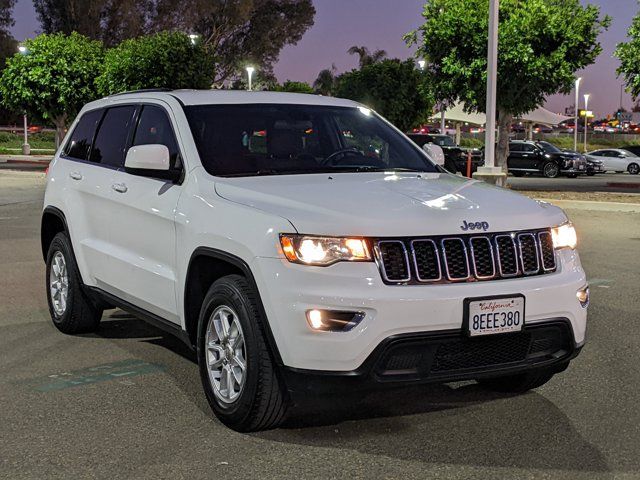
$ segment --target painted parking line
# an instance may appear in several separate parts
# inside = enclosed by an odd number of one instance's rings
[[[120,380],[124,378],[129,378],[146,374],[160,372],[166,370],[165,366],[132,359],[122,361],[109,363],[72,371],[57,373],[20,382],[35,390],[43,392],[50,392],[101,382],[113,380]]]
[[[588,280],[589,286],[593,287],[606,288],[610,288],[613,283],[613,280],[607,279],[602,279],[596,278],[594,279],[590,279]]]

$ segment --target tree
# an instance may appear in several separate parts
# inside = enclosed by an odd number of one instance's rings
[[[51,121],[56,127],[56,143],[61,141],[66,128],[84,104],[98,97],[95,78],[102,66],[103,48],[101,42],[91,40],[77,33],[68,36],[61,34],[42,34],[24,43],[28,54],[16,54],[7,60],[7,65],[0,78],[0,99],[6,108],[19,112],[26,111],[29,115]]]
[[[630,27],[627,32],[627,36],[629,37],[629,41],[618,44],[614,54],[620,61],[620,65],[617,70],[618,76],[623,76],[626,86],[627,91],[636,99],[640,96],[640,12],[634,18]]]
[[[263,72],[270,73],[284,45],[296,44],[313,24],[315,10],[311,0],[157,0],[152,27],[154,30],[175,29],[199,34],[206,47],[216,55],[214,74],[215,82],[220,83],[231,80],[242,74],[241,68],[246,62],[250,62]]]
[[[212,80],[211,67],[213,60],[201,43],[192,43],[188,35],[178,32],[163,32],[128,40],[106,53],[103,70],[96,81],[99,91],[103,96],[124,91],[151,88],[169,88],[176,89],[187,88],[200,89],[209,88]]]
[[[336,75],[336,68],[334,63],[330,69],[324,69],[320,71],[318,75],[313,84],[313,88],[316,93],[327,96],[332,96],[335,90],[337,82]]]
[[[304,82],[288,80],[281,85],[276,85],[273,90],[276,91],[283,92],[300,93],[311,94],[315,93],[314,90],[308,83]]]
[[[369,65],[380,62],[387,56],[387,52],[384,50],[376,50],[372,53],[364,46],[351,46],[347,51],[348,54],[353,55],[358,55],[359,59],[359,67],[362,68]]]
[[[548,95],[570,92],[574,85],[576,71],[593,63],[602,49],[597,40],[600,32],[611,24],[609,17],[601,17],[599,6],[581,5],[580,0],[501,0],[498,55],[497,98],[499,138],[495,165],[505,168],[508,154],[508,138],[512,119],[540,106]],[[469,111],[485,111],[486,85],[488,18],[488,0],[429,0],[423,10],[424,24],[406,36],[408,43],[419,43],[417,55],[428,60],[424,72],[432,78],[436,101],[445,105],[461,100]]]
[[[416,69],[414,62],[410,60],[402,61],[394,59],[368,65],[361,69],[345,73],[339,77],[336,96],[352,99],[369,106],[385,117],[400,129],[406,131],[425,119],[429,116],[433,104],[429,92],[428,79],[420,70]]]
[[[114,46],[126,39],[135,37],[148,33],[151,27],[151,19],[154,15],[156,3],[152,0],[33,0],[37,16],[44,33],[62,33],[69,34],[74,31],[82,34],[90,38],[102,40],[106,46]]]
[[[15,4],[16,0],[0,0],[0,71],[3,67],[7,58],[16,52],[17,43],[8,30],[15,24],[12,14],[12,11]]]

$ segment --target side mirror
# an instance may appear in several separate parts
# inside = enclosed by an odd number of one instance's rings
[[[436,164],[440,166],[444,166],[445,162],[444,154],[443,153],[441,147],[435,145],[431,143],[427,143],[423,145],[422,149],[432,161]],[[437,147],[437,149],[432,149],[433,145]],[[440,154],[437,153],[439,149]]]
[[[170,156],[168,148],[164,145],[158,144],[149,144],[147,145],[140,145],[132,147],[128,150],[125,161],[125,168],[130,169],[168,171],[170,167]]]

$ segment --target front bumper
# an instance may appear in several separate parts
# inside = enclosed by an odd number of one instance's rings
[[[526,312],[525,325],[541,324],[553,319],[567,319],[575,348],[581,346],[585,339],[587,311],[579,303],[575,292],[587,284],[577,251],[564,249],[558,252],[558,270],[554,273],[538,276],[490,281],[433,285],[384,285],[375,263],[339,263],[329,267],[314,267],[291,264],[284,259],[270,258],[255,258],[251,265],[274,339],[284,366],[296,369],[323,371],[350,372],[358,370],[367,360],[375,349],[390,337],[408,334],[423,334],[441,332],[461,332],[463,319],[463,304],[465,298],[501,295],[522,294],[526,297]],[[305,311],[316,308],[365,312],[365,317],[359,325],[347,332],[318,332],[310,330],[305,317]]]
[[[468,338],[459,331],[410,334],[392,336],[383,341],[357,370],[346,372],[333,372],[287,368],[283,369],[284,380],[290,392],[297,394],[329,394],[342,391],[363,391],[414,384],[468,380],[517,374],[528,370],[542,368],[557,372],[564,370],[570,361],[579,354],[581,347],[576,347],[569,320],[563,319],[552,319],[546,322],[527,326],[522,332],[474,338]]]

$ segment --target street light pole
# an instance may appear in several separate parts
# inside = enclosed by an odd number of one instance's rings
[[[23,116],[24,138],[24,142],[22,146],[22,154],[25,155],[29,155],[30,153],[30,146],[28,142],[28,126],[27,115],[26,112]]]
[[[574,151],[578,152],[577,151],[578,133],[579,111],[579,91],[580,83],[582,79],[581,77],[576,79],[575,86],[575,104],[574,111],[575,109],[574,134]]]
[[[585,107],[585,124],[584,129],[585,127],[584,134],[584,151],[586,154],[587,150],[587,141],[588,119],[588,103],[590,96],[590,94],[586,94],[584,95]]]
[[[499,0],[490,0],[489,5],[488,51],[487,66],[486,126],[485,137],[485,163],[484,167],[480,167],[473,177],[482,179],[490,183],[502,186],[506,179],[506,175],[501,168],[495,166],[495,145],[496,137],[495,133],[496,123],[497,74],[498,39],[499,17]]]
[[[248,91],[251,91],[252,89],[252,75],[255,69],[251,66],[245,67],[248,74]]]

